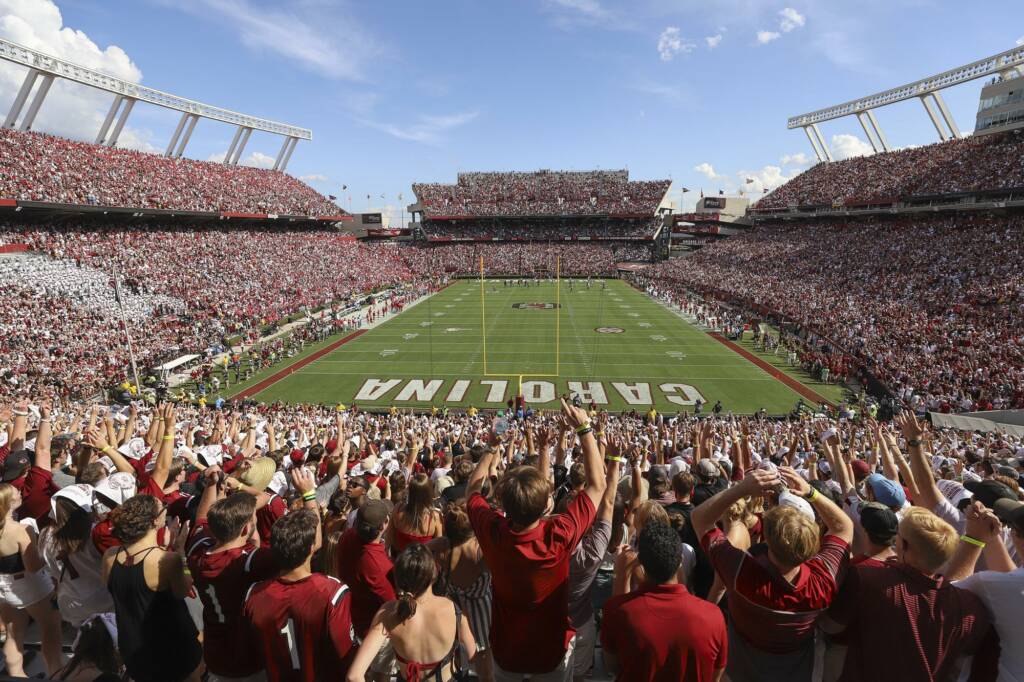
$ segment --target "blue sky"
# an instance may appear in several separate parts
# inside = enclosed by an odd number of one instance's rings
[[[698,192],[734,191],[752,176],[755,190],[774,186],[806,165],[813,154],[802,131],[786,130],[786,117],[878,91],[1009,48],[1024,37],[1024,6],[1017,0],[965,3],[915,0],[633,0],[573,0],[353,2],[327,0],[0,0],[0,35],[185,97],[313,129],[314,141],[299,143],[288,170],[357,211],[409,203],[412,181],[453,181],[459,170],[628,168],[635,179],[672,178],[692,205]],[[109,96],[62,83],[44,104],[36,128],[91,140],[109,104]],[[876,112],[892,145],[926,144],[938,139],[919,102],[909,101]],[[175,114],[139,104],[122,141],[133,147],[163,150],[178,120]],[[188,148],[187,156],[208,160],[225,151],[235,130],[227,125],[201,120]],[[855,118],[823,124],[822,130],[838,154],[860,153],[867,144]],[[961,130],[972,130],[980,81],[944,93]],[[279,138],[254,133],[246,152],[247,163],[266,163],[278,152]],[[6,111],[24,72],[19,66],[0,68],[0,107]]]

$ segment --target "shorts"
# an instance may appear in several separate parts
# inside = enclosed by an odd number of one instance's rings
[[[584,678],[593,665],[597,633],[594,615],[576,631],[575,646],[572,667],[574,678]]]
[[[49,597],[53,592],[54,587],[48,571],[43,569],[35,573],[28,572],[13,574],[0,574],[0,602],[19,609],[35,604]]]
[[[578,636],[574,636],[570,641],[562,661],[554,670],[548,672],[535,674],[529,673],[517,673],[504,671],[497,662],[494,663],[494,682],[520,682],[525,679],[534,682],[571,682],[573,674],[574,651]]]

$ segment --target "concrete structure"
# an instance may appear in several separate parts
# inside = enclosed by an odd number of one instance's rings
[[[1024,78],[1018,70],[1004,76],[994,79],[982,87],[974,135],[983,135],[1024,128]]]
[[[790,118],[787,125],[789,129],[802,128],[820,162],[830,162],[832,158],[824,138],[818,127],[819,123],[852,115],[856,116],[875,152],[889,151],[890,146],[874,114],[874,109],[914,98],[919,98],[941,140],[959,139],[961,134],[941,95],[943,89],[992,75],[1006,81],[1020,74],[1024,68],[1024,44],[1001,53],[898,87],[816,111]]]
[[[114,99],[94,143],[115,147],[136,102],[142,102],[182,112],[181,118],[165,150],[165,156],[178,158],[182,156],[199,119],[207,119],[237,126],[234,138],[223,163],[236,165],[252,132],[256,130],[282,136],[284,140],[275,161],[274,170],[285,171],[298,140],[312,140],[311,130],[248,115],[194,101],[117,78],[0,38],[0,59],[27,67],[28,71],[4,121],[3,127],[29,131],[55,79],[61,78],[114,94]]]

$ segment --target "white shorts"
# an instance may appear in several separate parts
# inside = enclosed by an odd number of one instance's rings
[[[534,682],[571,682],[573,671],[574,649],[578,640],[576,635],[570,641],[562,661],[554,670],[545,673],[535,674],[529,674],[515,673],[502,670],[495,660],[494,667],[494,678],[496,682],[520,682],[525,679]]]
[[[35,604],[47,598],[53,593],[54,587],[48,571],[43,569],[35,573],[27,572],[15,574],[0,574],[0,602],[19,609]]]

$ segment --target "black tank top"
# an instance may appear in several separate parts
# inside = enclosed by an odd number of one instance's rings
[[[24,572],[25,570],[21,553],[18,551],[13,554],[0,556],[0,574],[14,574]]]
[[[145,581],[144,560],[157,547],[151,547],[129,556],[125,564],[119,563],[116,556],[108,580],[108,588],[114,600],[118,633],[118,648],[129,673],[135,682],[176,682],[185,678],[195,670],[202,658],[202,649],[197,638],[198,632],[183,599],[176,598],[170,589],[153,592]],[[118,550],[118,556],[126,550]]]

